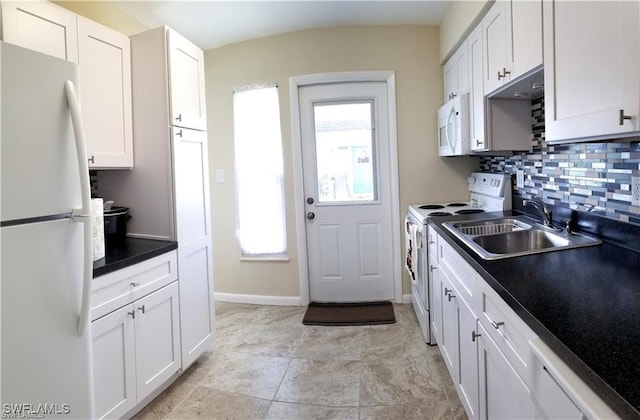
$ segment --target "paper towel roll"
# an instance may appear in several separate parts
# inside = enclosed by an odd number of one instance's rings
[[[92,222],[93,244],[93,261],[99,260],[105,256],[104,226],[103,205],[103,199],[97,198],[92,200],[91,204],[92,210]]]

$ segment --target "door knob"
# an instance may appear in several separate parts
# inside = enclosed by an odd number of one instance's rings
[[[308,218],[306,219],[313,220],[315,218],[315,214],[312,212],[308,212],[306,216]]]
[[[314,203],[314,199],[312,197],[308,197],[306,200],[307,204],[311,205],[312,204]]]

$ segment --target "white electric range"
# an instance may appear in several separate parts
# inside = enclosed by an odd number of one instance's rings
[[[512,205],[512,188],[510,175],[501,173],[487,173],[473,172],[468,179],[469,199],[456,202],[416,204],[409,206],[405,222],[405,267],[409,273],[412,284],[412,304],[425,340],[428,344],[437,344],[431,333],[430,303],[431,285],[429,281],[427,231],[427,222],[430,217],[447,216],[459,214],[469,214],[495,211],[510,210]]]

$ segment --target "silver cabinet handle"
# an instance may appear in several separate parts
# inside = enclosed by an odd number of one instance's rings
[[[447,297],[448,297],[448,301],[451,301],[451,299],[456,297],[456,296],[450,293]]]
[[[95,164],[95,159],[94,155],[92,155],[87,159],[89,163],[94,164]]]
[[[182,116],[183,115],[179,114],[178,115],[175,119],[180,122],[182,121]]]
[[[631,120],[632,118],[631,116],[627,115],[624,114],[624,110],[622,109],[620,109],[619,116],[619,125],[623,125],[624,124],[624,120]]]
[[[134,320],[135,318],[135,311],[130,311],[132,312],[128,312],[128,315],[132,317]]]
[[[474,331],[472,331],[472,341],[475,342],[476,340],[476,338],[481,337],[481,334],[479,334]]]
[[[176,136],[178,136],[182,138],[183,132],[182,134],[182,130],[178,130],[180,131],[176,132]]]
[[[438,268],[439,267],[431,265],[430,268],[431,273],[433,270],[434,270]]]
[[[503,322],[496,322],[492,320],[490,320],[490,322],[491,326],[495,328],[496,330],[500,328],[500,326],[502,326],[506,324]]]
[[[138,282],[133,282],[131,283],[130,283],[132,287],[136,287],[140,285],[140,283]]]
[[[506,78],[507,75],[510,75],[511,72],[507,70],[505,69],[507,68],[503,68],[502,75],[499,70],[498,73],[498,80],[501,80],[502,78]]]
[[[484,144],[484,142],[479,141],[481,140],[476,139],[476,146],[479,146]]]
[[[138,307],[138,311],[139,309],[144,315],[145,311],[145,305],[140,306],[142,307]]]
[[[428,242],[429,246],[430,245],[435,243],[435,241],[431,240],[429,241]]]
[[[445,287],[444,294],[447,295],[451,294],[452,292],[452,290]]]

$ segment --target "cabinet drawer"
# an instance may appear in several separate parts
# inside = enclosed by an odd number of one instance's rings
[[[529,379],[530,373],[528,365],[529,361],[529,355],[528,341],[536,337],[534,333],[499,296],[485,281],[479,280],[479,285],[481,305],[481,310],[479,320],[497,346],[518,374],[525,384],[529,385]]]
[[[440,251],[439,265],[441,269],[446,269],[450,271],[452,284],[463,296],[465,300],[471,307],[474,312],[477,308],[477,299],[476,272],[450,245],[443,240],[438,243]]]
[[[93,280],[92,287],[92,311],[91,316],[93,320],[146,295],[177,279],[177,251],[170,252],[117,271],[99,277]]]

